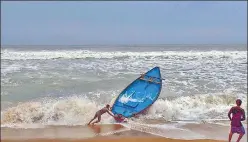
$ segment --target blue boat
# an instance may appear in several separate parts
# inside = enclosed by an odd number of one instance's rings
[[[143,74],[124,89],[116,99],[112,107],[112,113],[116,115],[121,115],[127,118],[128,118],[140,113],[146,109],[154,103],[157,99],[161,91],[162,85],[162,80],[159,67],[155,67],[144,74]]]

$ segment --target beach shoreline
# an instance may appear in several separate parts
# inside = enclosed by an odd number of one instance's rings
[[[86,139],[38,139],[20,140],[0,140],[3,142],[101,142],[117,142],[115,141],[122,142],[135,142],[139,141],[146,142],[154,142],[152,141],[161,142],[224,142],[226,141],[216,140],[206,139],[188,140],[174,139],[159,137],[123,137],[116,138],[118,137],[116,137],[107,136],[105,137],[92,138]]]
[[[129,124],[102,124],[87,126],[45,126],[42,128],[13,128],[1,127],[1,141],[6,142],[45,142],[96,142],[101,141],[105,142],[117,141],[122,142],[126,141],[131,142],[135,141],[150,142],[154,141],[179,142],[191,141],[194,142],[221,142],[226,140],[228,135],[229,130],[229,126],[224,126],[213,124],[195,124],[191,123],[183,124],[178,124],[174,123],[161,125],[158,127],[155,125],[147,125],[135,123]],[[245,142],[245,138],[248,137],[246,133],[241,141],[241,142]],[[232,139],[236,139],[238,135],[234,135]]]

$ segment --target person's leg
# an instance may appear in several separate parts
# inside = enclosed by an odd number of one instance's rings
[[[230,130],[229,137],[229,142],[231,142],[232,136],[233,134]]]
[[[99,114],[97,115],[98,119],[99,120],[97,120],[91,124],[95,125],[93,124],[97,123],[101,121],[101,115]]]
[[[237,142],[239,142],[245,133],[245,130],[243,126],[241,126],[240,129],[239,134],[239,138],[238,136]]]
[[[90,124],[97,116],[97,115],[96,113],[93,119],[91,119],[91,120],[88,124],[89,126]]]
[[[240,141],[244,134],[240,133],[242,134],[239,134],[239,136],[236,142],[240,142]]]

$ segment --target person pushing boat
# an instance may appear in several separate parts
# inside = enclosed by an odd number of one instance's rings
[[[115,117],[110,111],[110,106],[108,103],[105,107],[99,110],[95,113],[95,115],[88,124],[89,126],[90,124],[94,119],[99,118],[94,122],[92,124],[93,126],[96,122],[97,123],[101,121],[101,115],[107,112],[108,114],[115,118]]]

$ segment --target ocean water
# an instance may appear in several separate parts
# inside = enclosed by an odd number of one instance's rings
[[[158,99],[152,106],[145,115],[141,115],[137,120],[133,119],[133,121],[146,122],[146,120],[181,121],[227,120],[227,114],[231,106],[235,105],[235,99],[240,98],[243,102],[242,107],[247,111],[247,56],[246,45],[134,45],[102,46],[93,45],[89,46],[5,46],[1,50],[1,127],[10,127],[17,126],[24,127],[32,125],[73,125],[86,124],[93,116],[95,112],[106,104],[111,102],[124,88],[143,73],[156,66],[160,67],[162,76],[164,79],[161,93]],[[114,123],[113,119],[105,114],[101,123]]]

